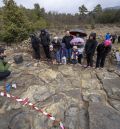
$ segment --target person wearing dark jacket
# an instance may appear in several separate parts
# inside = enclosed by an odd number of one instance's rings
[[[120,34],[118,37],[118,43],[120,43]]]
[[[118,35],[114,34],[112,35],[112,39],[111,39],[113,44],[114,44],[117,38],[117,36]]]
[[[60,40],[57,36],[53,38],[52,43],[53,46],[55,50],[58,50],[59,49],[61,45],[59,44],[61,44]]]
[[[34,35],[36,34],[31,34],[30,37],[31,37],[31,41],[32,47],[34,51],[35,55],[35,59],[40,60],[40,49],[39,42],[40,44],[39,39]]]
[[[98,45],[97,50],[97,55],[96,68],[100,68],[99,67],[103,68],[105,63],[105,60],[108,54],[111,50],[112,47],[111,42],[110,40],[106,40],[105,42]]]
[[[66,34],[67,35],[63,37],[62,42],[63,43],[65,44],[67,52],[67,59],[70,64],[71,55],[72,47],[70,43],[70,42],[73,38],[73,36],[71,36],[69,31],[67,31]]]
[[[96,49],[97,43],[95,35],[92,35],[92,33],[89,37],[89,38],[86,43],[85,48],[85,52],[87,60],[87,67],[93,67],[93,57]]]
[[[42,45],[47,59],[50,59],[50,54],[49,47],[50,41],[50,37],[48,33],[48,32],[45,31],[47,30],[41,30],[40,39],[41,39],[41,43]]]

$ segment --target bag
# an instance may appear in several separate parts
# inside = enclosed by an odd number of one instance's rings
[[[63,58],[62,56],[61,63],[65,65],[67,63],[66,59],[65,55]]]

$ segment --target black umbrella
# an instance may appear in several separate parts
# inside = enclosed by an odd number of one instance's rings
[[[70,34],[76,36],[77,36],[78,33],[80,37],[86,37],[87,35],[83,30],[79,29],[72,29],[71,31],[70,29]]]

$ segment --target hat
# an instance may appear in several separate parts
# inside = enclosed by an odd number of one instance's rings
[[[73,46],[73,49],[78,49],[77,46]]]
[[[104,45],[106,46],[110,46],[112,44],[111,40],[105,40]]]

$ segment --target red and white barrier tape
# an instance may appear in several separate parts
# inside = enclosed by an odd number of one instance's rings
[[[44,115],[48,117],[50,119],[55,122],[57,122],[59,121],[56,121],[55,117],[54,117],[46,112],[44,111],[43,111],[34,105],[35,104],[30,103],[30,102],[28,98],[24,99],[20,99],[19,97],[14,96],[7,93],[3,92],[0,91],[0,96],[9,98],[14,100],[18,102],[24,106],[26,105],[27,107],[27,105],[31,107],[33,109],[38,112],[40,112]],[[59,122],[59,126],[60,124],[61,129],[65,129],[65,128],[62,122]]]

